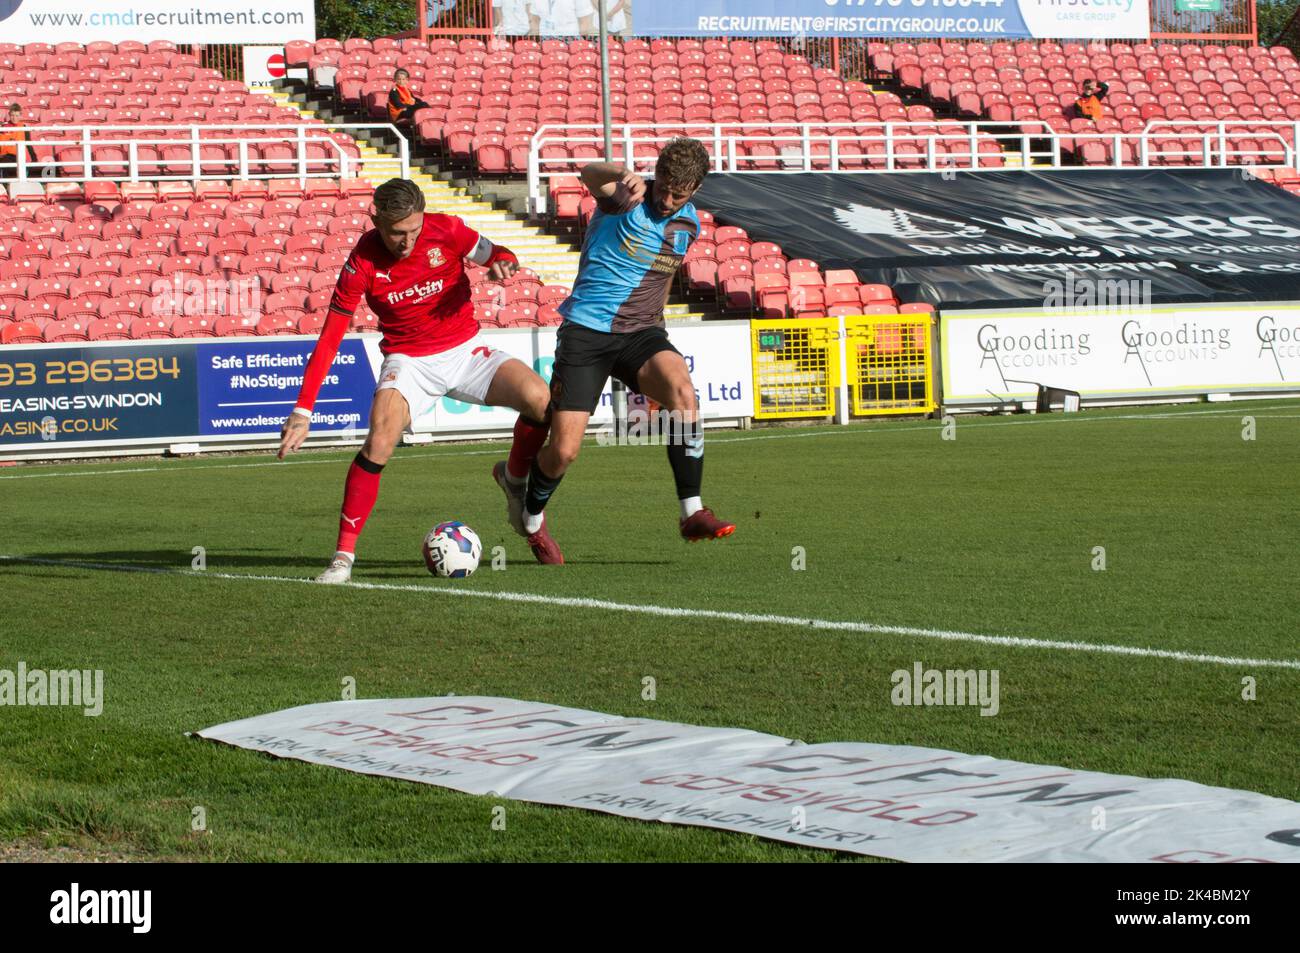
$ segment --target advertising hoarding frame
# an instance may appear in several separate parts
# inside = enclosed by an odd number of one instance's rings
[[[1279,312],[1285,327],[1289,322],[1300,329],[1300,301],[1267,301],[1261,302],[1187,303],[1123,309],[1079,308],[939,309],[936,353],[940,408],[944,411],[1020,410],[1036,404],[1038,384],[1080,391],[1084,406],[1112,406],[1300,396],[1300,337],[1290,333],[1285,341],[1266,342],[1261,333],[1276,333]],[[1092,387],[1069,367],[1053,366],[1003,368],[993,349],[965,347],[955,355],[955,321],[1037,320],[1040,324],[1029,333],[1013,332],[1012,338],[1027,338],[1033,348],[1035,335],[1051,336],[1050,322],[1072,318],[1115,321],[1111,330],[1120,333],[1125,356],[1134,359],[1127,376],[1135,378],[1134,368],[1140,368],[1148,386]],[[1254,380],[1166,382],[1153,381],[1141,351],[1149,346],[1176,356],[1180,347],[1194,356],[1197,349],[1227,350],[1235,346],[1259,349],[1249,360],[1261,371]],[[979,393],[954,385],[954,365],[961,360],[998,363],[1001,379]],[[1178,330],[1157,327],[1125,331],[1125,322],[1144,319],[1154,323],[1205,320],[1231,323],[1235,335],[1207,337],[1211,332],[1227,328],[1197,327],[1183,334],[1204,339],[1180,344]],[[1289,356],[1292,375],[1289,379],[1276,350],[1279,343],[1297,353]],[[1274,321],[1261,332],[1261,322],[1270,317]],[[1070,347],[1063,343],[1051,351],[1066,352]],[[1075,327],[1075,333],[1097,329]],[[1273,372],[1278,379],[1264,379]]]
[[[185,432],[93,440],[39,439],[18,443],[0,443],[0,460],[35,460],[159,454],[176,444],[198,444],[201,452],[265,449],[278,445],[278,433],[202,433],[215,410],[239,405],[213,403],[209,393],[221,387],[213,382],[230,369],[200,366],[203,358],[244,346],[257,351],[272,349],[299,351],[317,341],[314,336],[287,335],[90,342],[0,347],[0,365],[11,366],[29,355],[56,355],[62,351],[103,352],[106,361],[165,348],[191,350],[193,407],[187,408],[190,426]],[[738,409],[704,418],[704,427],[745,426],[752,413],[747,319],[668,325],[689,360],[693,348],[682,339],[706,341],[708,335],[730,334],[736,340],[724,348],[709,347],[710,358],[718,357],[749,398],[747,412],[743,396],[736,401],[713,400],[715,381],[696,378],[705,414],[710,402]],[[316,424],[307,447],[354,445],[364,441],[372,386],[381,360],[378,334],[348,334],[334,366],[338,368],[342,356],[354,350],[368,357],[369,379],[325,385],[315,413],[331,412],[325,404],[351,398],[352,406],[365,414],[357,426],[322,430]],[[406,442],[488,439],[510,435],[516,414],[506,409],[479,409],[444,398],[433,411],[417,420]],[[486,329],[482,332],[493,345],[506,349],[548,377],[555,328]],[[249,402],[246,406],[282,405],[287,414],[298,386],[280,382],[286,399]],[[592,418],[591,431],[605,430],[613,419],[605,402]],[[17,411],[0,403],[0,430]],[[0,401],[28,396],[0,386]],[[39,418],[47,411],[20,411]],[[344,386],[346,393],[332,393],[331,387]],[[229,415],[261,411],[223,411]],[[294,374],[296,365],[284,369],[286,375]],[[366,369],[353,361],[356,374]],[[252,370],[275,370],[264,365]]]

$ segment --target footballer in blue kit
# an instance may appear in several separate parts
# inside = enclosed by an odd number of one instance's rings
[[[701,228],[691,198],[700,187],[712,161],[699,141],[680,137],[669,142],[658,157],[654,178],[648,180],[615,163],[594,163],[581,169],[581,179],[597,201],[584,241],[578,275],[569,297],[558,308],[564,319],[558,331],[551,391],[550,440],[533,462],[525,487],[502,472],[496,476],[523,523],[514,529],[527,537],[541,563],[563,563],[561,552],[544,527],[543,511],[566,471],[578,456],[588,421],[611,374],[631,389],[660,404],[668,413],[667,451],[680,505],[679,533],[688,541],[723,538],[734,532],[735,524],[718,519],[701,501],[703,439],[696,393],[685,360],[668,339],[663,313],[677,271]]]

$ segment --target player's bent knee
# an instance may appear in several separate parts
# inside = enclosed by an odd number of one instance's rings
[[[669,410],[684,411],[695,411],[697,407],[697,399],[695,390],[689,378],[683,382],[675,382],[672,386],[669,397],[671,402],[668,406]]]
[[[534,420],[541,422],[547,422],[550,412],[550,391],[538,378],[538,387],[530,388],[526,398],[526,413]]]
[[[395,390],[386,390],[379,393],[372,407],[370,429],[361,452],[374,463],[382,465],[387,463],[400,440],[408,418],[406,399]]]
[[[373,434],[362,447],[362,454],[373,463],[380,466],[387,464],[395,448],[395,441],[384,439],[376,439]]]
[[[383,465],[387,463],[401,438],[402,426],[385,426],[386,422],[380,421],[373,424],[361,451],[367,458],[378,465]]]
[[[576,451],[571,453],[566,452],[556,445],[552,444],[545,447],[539,454],[537,458],[537,463],[544,473],[552,478],[562,476],[577,457]]]
[[[576,441],[562,441],[554,447],[554,458],[558,464],[566,469],[574,463],[578,457],[580,452],[581,444],[580,440]]]
[[[542,460],[542,468],[551,476],[559,476],[570,467],[577,458],[578,453],[582,448],[582,434],[578,433],[577,439],[566,439],[562,437],[556,441],[551,441],[550,445],[546,447],[546,458]]]

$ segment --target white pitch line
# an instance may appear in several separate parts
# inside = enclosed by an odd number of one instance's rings
[[[427,585],[353,582],[339,588],[418,593],[426,595],[461,597],[569,608],[588,609],[672,618],[711,619],[756,625],[773,625],[797,628],[904,636],[1016,648],[1055,649],[1091,653],[1130,656],[1236,667],[1264,667],[1300,670],[1300,660],[1244,658],[1109,644],[988,635],[948,630],[768,614],[623,603],[605,600],[514,592],[488,591]],[[307,578],[134,566],[48,559],[14,555],[0,555],[0,562],[27,563],[94,570],[210,578],[225,580],[317,585],[313,579]]]
[[[0,475],[0,480],[11,480],[50,477],[67,477],[154,472],[179,472],[192,473],[215,469],[242,469],[246,468],[325,465],[337,465],[346,461],[335,458],[319,459],[259,461],[225,464],[204,464],[187,467],[180,461],[170,466],[157,466],[85,471],[61,472],[52,469],[47,472],[27,474]],[[501,449],[447,452],[438,455],[443,456],[502,455],[508,451]],[[423,456],[428,454],[408,451],[404,456]]]
[[[62,471],[54,467],[35,473],[0,475],[0,481],[9,480],[160,472],[175,473],[193,473],[213,469],[233,469],[340,464],[339,458],[324,459],[273,461],[255,461],[225,464],[198,463],[194,466],[185,466],[190,461],[178,461],[172,465],[84,471]],[[968,420],[960,424],[964,428],[988,428],[1006,426],[1096,423],[1114,421],[1192,419],[1238,415],[1239,410],[1215,410],[1068,418],[1063,416],[1047,416],[1014,420]],[[706,441],[707,445],[769,440],[941,430],[942,423],[935,421],[917,426],[875,427],[855,426],[769,434],[755,434],[726,438],[713,437]],[[402,456],[462,457],[501,454],[500,449],[482,450],[444,451],[439,448],[403,450]],[[1285,419],[1300,418],[1300,414],[1254,414],[1248,415],[1260,419]],[[607,449],[598,445],[585,449]]]

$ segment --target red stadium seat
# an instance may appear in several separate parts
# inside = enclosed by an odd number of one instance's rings
[[[91,321],[87,318],[62,321],[54,321],[47,324],[43,331],[43,340],[51,343],[88,340],[89,325]]]
[[[43,339],[41,329],[35,322],[19,320],[11,322],[0,326],[0,344],[18,344],[41,343]]]
[[[122,340],[131,338],[131,329],[128,323],[120,319],[114,318],[101,318],[90,321],[89,326],[89,340],[95,341],[100,340]]]
[[[298,333],[298,323],[304,313],[300,311],[296,312],[285,310],[275,313],[264,313],[257,325],[257,334],[264,336],[294,334]]]
[[[257,334],[257,317],[253,315],[237,314],[217,316],[215,323],[215,336],[252,336]]]
[[[209,337],[215,335],[216,316],[206,315],[183,315],[171,321],[171,332],[173,337],[181,338],[198,337]]]

